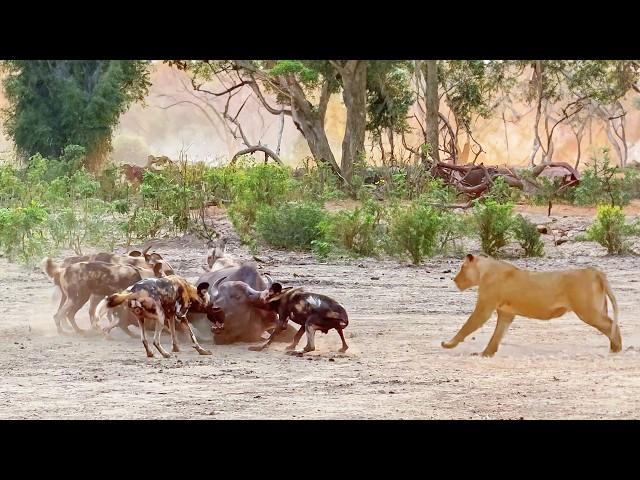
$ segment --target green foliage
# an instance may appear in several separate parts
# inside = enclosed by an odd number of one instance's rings
[[[625,253],[628,249],[628,243],[624,238],[636,232],[634,227],[625,223],[625,216],[620,206],[600,205],[597,209],[597,216],[595,221],[591,227],[587,230],[587,238],[597,242],[607,249],[608,254],[613,255],[617,255]]]
[[[71,161],[62,150],[69,145],[79,145],[85,148],[90,156],[100,158],[109,150],[112,132],[120,117],[132,102],[143,100],[150,84],[147,61],[113,60],[11,60],[1,62],[6,75],[3,84],[9,107],[4,110],[6,130],[22,154],[29,156],[39,153],[50,158],[60,158],[64,162]]]
[[[491,199],[500,204],[511,203],[518,201],[520,194],[520,190],[510,187],[502,176],[499,176],[494,179],[489,191],[483,197],[483,199]]]
[[[440,225],[438,233],[438,251],[443,254],[454,253],[458,254],[462,253],[464,249],[463,240],[470,235],[473,229],[471,216],[455,213],[444,209],[440,214]]]
[[[513,232],[516,239],[525,252],[525,256],[529,257],[534,256],[538,257],[543,255],[544,251],[544,245],[541,239],[541,235],[536,226],[521,215],[517,215],[514,220],[513,225]]]
[[[396,254],[403,254],[408,253],[415,265],[421,264],[423,259],[432,255],[437,247],[438,234],[442,221],[437,210],[419,202],[415,202],[406,208],[397,207],[393,213],[390,226],[389,251]]]
[[[367,81],[367,113],[368,121],[366,126],[367,130],[373,132],[373,136],[376,141],[381,137],[383,132],[388,131],[395,133],[402,133],[408,131],[407,114],[416,97],[411,88],[411,75],[409,62],[385,61],[370,62]]]
[[[605,147],[601,152],[601,156],[593,156],[588,167],[583,173],[580,183],[573,191],[573,202],[578,205],[594,205],[604,203],[621,206],[627,205],[631,198],[631,192],[637,182],[637,172],[630,169],[624,171],[616,166],[610,166],[609,150]]]
[[[484,203],[476,202],[473,208],[473,215],[478,234],[481,241],[482,251],[488,255],[492,256],[496,256],[499,252],[510,240],[511,229],[513,222],[513,204],[509,203],[501,204],[492,199],[488,199]]]
[[[342,248],[359,255],[368,256],[376,254],[379,249],[382,239],[381,223],[385,214],[384,207],[378,202],[369,198],[362,206],[351,211],[343,210],[329,216],[328,223],[323,230],[325,238],[331,239],[334,244]]]
[[[288,202],[274,206],[265,205],[257,209],[255,228],[264,241],[274,247],[307,250],[312,248],[312,242],[321,238],[319,224],[325,219],[326,213],[320,205],[310,202]]]
[[[46,245],[43,231],[47,217],[47,212],[43,205],[33,202],[24,207],[20,206],[11,208],[0,208],[0,247],[12,261],[18,256],[24,263],[32,263],[34,259],[40,259]]]
[[[338,177],[332,173],[331,167],[325,164],[321,164],[311,167],[308,162],[304,162],[304,166],[299,177],[294,179],[292,187],[292,193],[296,192],[298,199],[303,200],[304,199],[325,201],[344,198],[345,194],[341,189],[341,183]]]
[[[133,240],[145,240],[151,238],[157,238],[162,230],[168,227],[169,219],[160,212],[154,209],[146,207],[140,207],[135,209],[126,222],[122,223],[120,228],[127,235],[127,245],[131,244]]]

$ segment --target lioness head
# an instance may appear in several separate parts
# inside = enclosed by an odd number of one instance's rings
[[[460,291],[463,291],[479,284],[480,278],[480,273],[478,267],[478,258],[471,254],[468,254],[465,259],[458,273],[454,279],[456,285]]]

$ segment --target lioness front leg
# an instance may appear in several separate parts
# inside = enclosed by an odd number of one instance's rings
[[[495,309],[495,305],[491,303],[489,307],[487,304],[481,305],[480,297],[474,311],[466,322],[455,336],[448,342],[442,342],[441,345],[444,348],[454,348],[460,343],[464,341],[466,337],[482,326],[488,320]]]
[[[499,310],[498,313],[496,328],[487,346],[482,353],[482,356],[487,357],[492,357],[496,353],[504,335],[510,326],[515,316],[515,315],[503,312]]]

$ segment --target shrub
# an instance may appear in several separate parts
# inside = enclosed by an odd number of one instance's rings
[[[41,258],[46,245],[46,240],[44,235],[47,212],[44,206],[32,201],[27,207],[0,208],[0,247],[11,260],[18,257],[25,263],[30,263],[35,259]]]
[[[255,228],[262,239],[268,244],[277,248],[286,248],[307,250],[312,248],[312,241],[322,239],[319,227],[320,222],[325,219],[326,212],[320,205],[310,202],[286,202],[275,207],[264,205],[257,210]]]
[[[500,204],[511,203],[518,201],[520,196],[520,190],[509,185],[502,176],[495,177],[488,192],[484,195],[484,199],[491,199]]]
[[[517,215],[513,224],[513,230],[515,237],[524,251],[526,256],[542,256],[544,251],[544,245],[541,239],[541,235],[536,226],[521,215]]]
[[[339,246],[359,255],[374,255],[378,250],[381,234],[381,221],[384,215],[384,209],[377,200],[367,199],[362,206],[351,211],[344,210],[332,215],[328,218],[327,226],[323,228],[325,237],[330,239]]]
[[[583,173],[579,185],[572,191],[573,202],[578,205],[590,205],[605,204],[623,206],[628,204],[637,179],[637,173],[629,169],[623,170],[616,166],[610,166],[609,149],[603,148],[601,157],[597,156],[592,157],[590,165]]]
[[[131,244],[133,239],[144,240],[157,237],[163,229],[167,227],[169,222],[167,218],[160,212],[150,208],[140,207],[135,209],[132,215],[122,224],[121,228],[125,233],[127,237],[127,245]]]
[[[391,220],[389,244],[392,253],[401,254],[408,253],[415,265],[419,265],[424,258],[432,255],[437,245],[437,237],[441,223],[441,219],[437,211],[429,206],[417,202],[404,209],[397,208]]]
[[[470,222],[471,218],[465,215],[445,210],[440,213],[441,221],[440,228],[438,234],[438,248],[439,252],[446,254],[451,252],[462,253],[463,249],[463,239],[469,235],[472,229]]]
[[[513,204],[509,203],[501,204],[492,199],[488,199],[483,203],[477,201],[473,208],[473,214],[477,230],[480,237],[483,252],[491,256],[496,256],[503,247],[508,243],[513,220]]]
[[[625,224],[625,217],[622,210],[619,206],[601,205],[597,209],[597,216],[595,221],[591,227],[587,230],[587,238],[597,242],[607,249],[608,254],[612,255],[616,255],[624,253],[629,249],[625,237],[634,233],[634,228],[630,225]]]

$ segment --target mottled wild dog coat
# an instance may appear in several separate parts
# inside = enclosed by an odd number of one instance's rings
[[[44,270],[57,281],[65,300],[54,316],[57,329],[59,333],[64,333],[61,323],[62,318],[67,319],[78,334],[84,331],[77,326],[75,319],[75,315],[84,305],[91,296],[97,296],[101,298],[119,291],[135,283],[143,278],[155,275],[161,276],[161,264],[156,264],[153,270],[141,268],[129,265],[119,265],[102,262],[80,262],[72,264],[65,269],[55,264],[49,257],[44,263]],[[90,314],[91,326],[97,329],[97,319],[92,308]]]
[[[136,250],[132,251],[127,254],[119,254],[103,252],[89,255],[68,257],[59,264],[57,264],[47,256],[42,262],[44,272],[50,277],[56,287],[61,293],[58,311],[61,310],[67,299],[65,292],[60,287],[60,281],[59,277],[62,269],[81,262],[102,262],[119,265],[130,265],[136,267],[153,271],[155,265],[160,264],[160,270],[165,275],[170,275],[174,273],[173,269],[169,263],[165,261],[161,255],[157,253],[148,254],[149,247],[142,252]],[[89,313],[92,319],[94,315],[98,304],[104,296],[97,295],[92,295],[90,300]],[[129,331],[125,330],[127,334],[131,335]],[[122,325],[119,326],[124,329]]]
[[[302,351],[307,352],[315,350],[314,337],[317,330],[321,331],[326,334],[331,329],[336,329],[342,341],[341,353],[349,349],[342,330],[348,326],[348,315],[343,306],[328,296],[304,291],[302,288],[289,288],[283,289],[281,284],[275,282],[268,290],[261,293],[262,300],[267,307],[278,312],[279,323],[270,337],[263,345],[256,347],[250,347],[251,350],[261,350],[270,344],[277,332],[286,327],[289,320],[301,326],[300,327],[291,344],[287,346],[287,350],[294,350],[305,331],[307,335],[307,344]]]
[[[149,278],[139,281],[123,292],[111,295],[102,301],[98,308],[98,317],[102,318],[106,310],[124,304],[137,319],[143,345],[148,357],[154,356],[148,345],[145,328],[145,320],[155,324],[154,345],[163,357],[167,358],[171,355],[164,350],[160,343],[160,336],[166,322],[169,327],[172,338],[172,352],[179,352],[176,334],[176,315],[183,317],[191,306],[195,304],[206,311],[213,310],[207,290],[209,283],[200,283],[197,288],[183,278],[176,275],[172,275],[160,278]],[[189,323],[185,321],[188,327],[193,347],[202,355],[212,354],[200,346]]]

